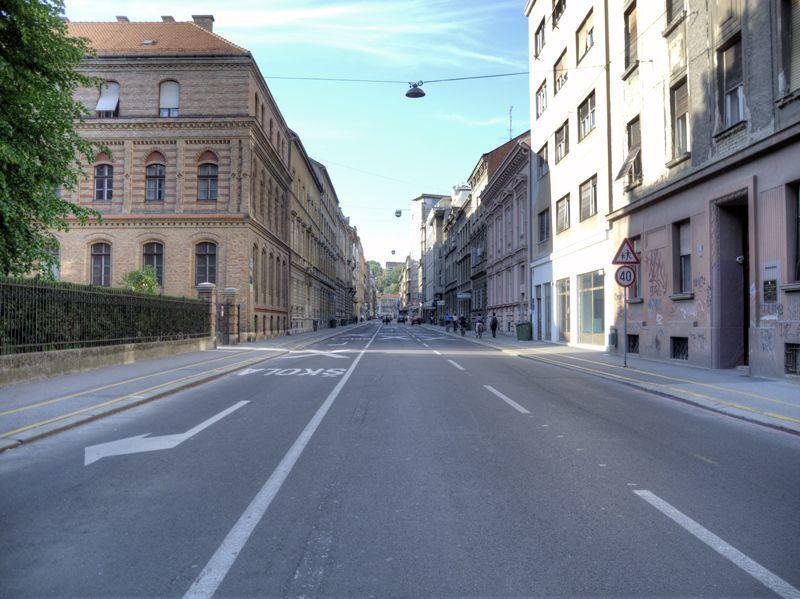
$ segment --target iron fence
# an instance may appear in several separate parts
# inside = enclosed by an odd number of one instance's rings
[[[0,278],[0,354],[46,351],[50,350],[171,340],[210,336],[210,309],[208,303],[202,300],[140,294],[124,290],[33,279],[18,279]]]

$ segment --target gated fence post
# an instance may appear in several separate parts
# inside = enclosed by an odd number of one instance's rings
[[[200,283],[197,287],[198,297],[208,302],[210,318],[209,335],[213,337],[215,346],[216,348],[217,340],[217,334],[216,311],[217,298],[216,285],[212,283],[204,282],[206,283]]]
[[[227,287],[222,289],[220,293],[225,305],[225,315],[226,321],[224,330],[227,334],[226,344],[237,344],[239,341],[239,331],[237,326],[238,318],[238,308],[236,304],[236,300],[237,288]]]

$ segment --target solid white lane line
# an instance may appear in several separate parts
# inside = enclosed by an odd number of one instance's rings
[[[184,598],[208,598],[212,597],[227,574],[255,528],[259,523],[312,437],[344,386],[380,330],[379,327],[314,415],[228,534],[205,567],[186,593]]]
[[[491,386],[487,385],[484,385],[484,388],[499,398],[518,411],[523,414],[530,414],[530,412],[519,404]]]
[[[466,370],[465,369],[454,361],[449,359],[447,361],[451,363],[453,366],[462,371]]]
[[[433,350],[436,355],[440,355],[440,356],[442,355],[439,351],[435,350]]]
[[[800,599],[800,591],[747,556],[659,497],[647,490],[634,490],[633,492],[703,542],[774,592],[785,599]]]

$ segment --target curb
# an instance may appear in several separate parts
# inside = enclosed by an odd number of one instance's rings
[[[707,411],[797,436],[800,436],[800,431],[775,423],[768,422],[749,417],[743,414],[737,414],[678,395],[659,390],[653,389],[644,382],[640,383],[620,380],[614,377],[595,372],[584,372],[584,374],[600,378],[665,398],[703,409]],[[513,356],[548,365],[555,366],[570,370],[575,371],[570,365],[561,363],[556,364],[555,361],[545,361],[534,356],[521,354],[512,349],[503,348],[492,345],[481,340],[465,337],[446,331],[441,331],[442,333],[493,349]],[[428,330],[438,330],[425,325]]]
[[[281,357],[294,350],[302,348],[338,335],[344,327],[335,327],[336,332],[304,341],[273,355],[255,359],[220,372],[181,384],[176,387],[157,392],[150,396],[81,417],[75,420],[19,438],[11,438],[0,441],[0,453],[40,439],[45,438],[76,427],[162,398],[190,388],[195,387],[257,364]]]

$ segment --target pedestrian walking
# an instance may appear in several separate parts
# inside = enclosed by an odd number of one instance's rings
[[[492,316],[490,323],[490,328],[492,335],[493,338],[496,338],[496,333],[499,325],[497,317],[495,311],[494,313],[493,311]]]
[[[448,311],[445,315],[445,326],[446,332],[450,332],[451,320],[451,316]]]
[[[479,313],[476,319],[476,323],[475,330],[477,339],[481,339],[483,333],[485,329],[485,325],[483,316]]]
[[[460,331],[462,337],[466,335],[465,334],[467,326],[467,322],[466,318],[463,314],[459,316],[458,323]]]

